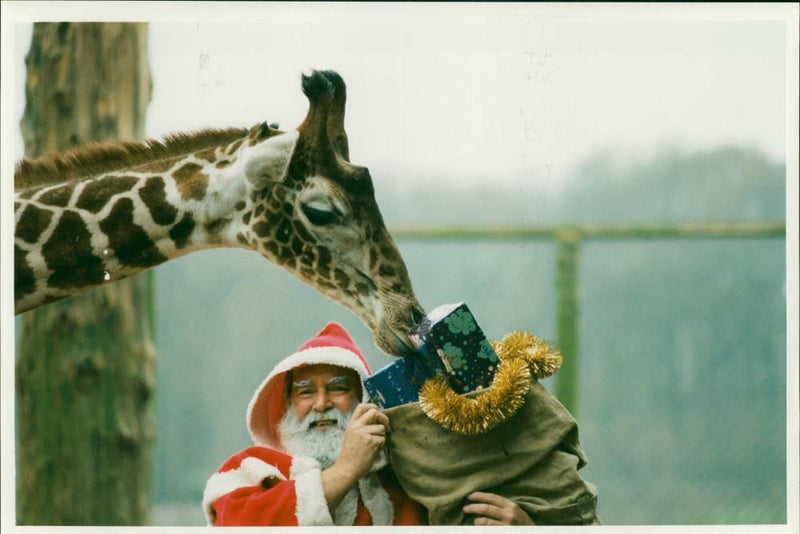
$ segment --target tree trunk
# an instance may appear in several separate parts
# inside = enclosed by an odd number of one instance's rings
[[[22,314],[16,368],[17,414],[17,523],[24,525],[141,525],[149,522],[154,421],[153,393],[155,357],[153,335],[152,273],[146,273]],[[147,24],[37,23],[27,58],[26,106],[21,125],[28,158],[89,142],[143,137],[145,113],[150,97],[151,82],[148,63]]]

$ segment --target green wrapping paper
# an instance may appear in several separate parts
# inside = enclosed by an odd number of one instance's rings
[[[597,492],[595,487],[581,478],[577,472],[588,462],[579,441],[577,423],[560,402],[533,379],[524,404],[515,414],[486,433],[474,435],[462,435],[445,429],[424,414],[416,402],[384,410],[390,421],[392,430],[387,439],[389,459],[400,483],[408,494],[428,509],[430,525],[472,524],[474,518],[465,515],[461,509],[468,503],[466,496],[474,491],[484,491],[498,494],[514,501],[539,525],[584,525],[599,524],[596,512]],[[474,392],[465,396],[471,397],[482,393]]]
[[[489,387],[498,363],[498,357],[466,304],[462,302],[453,304],[442,305],[433,310],[418,324],[409,331],[409,339],[427,366],[430,374],[443,373],[454,391],[464,393]]]

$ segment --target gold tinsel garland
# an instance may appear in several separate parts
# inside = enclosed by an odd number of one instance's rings
[[[533,376],[538,379],[553,375],[560,367],[563,360],[560,352],[530,333],[522,331],[516,331],[508,335],[499,343],[494,343],[493,347],[501,360],[522,359],[530,365]]]
[[[555,374],[563,361],[558,351],[529,333],[518,331],[510,334],[498,343],[493,340],[492,345],[500,360],[490,387],[483,391],[467,397],[458,394],[452,390],[443,376],[439,375],[426,381],[421,388],[419,394],[421,408],[426,415],[446,428],[457,433],[469,435],[483,433],[515,414],[524,403],[530,384],[531,377],[542,378]]]

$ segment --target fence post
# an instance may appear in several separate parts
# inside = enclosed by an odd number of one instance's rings
[[[577,394],[577,385],[579,363],[577,326],[578,322],[578,282],[577,275],[579,247],[582,236],[578,230],[568,229],[556,233],[557,249],[557,325],[558,345],[563,357],[563,363],[558,373],[557,396],[562,404],[577,418],[578,399]]]

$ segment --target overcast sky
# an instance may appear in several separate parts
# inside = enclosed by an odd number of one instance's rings
[[[347,126],[353,162],[369,166],[374,176],[386,174],[405,180],[453,179],[465,184],[487,179],[508,184],[556,184],[590,153],[607,147],[634,156],[644,156],[664,142],[695,149],[729,143],[758,147],[774,160],[783,161],[786,142],[786,23],[769,21],[769,11],[732,6],[668,9],[656,6],[616,7],[467,4],[292,5],[199,3],[167,7],[152,4],[145,10],[118,10],[119,18],[137,14],[152,19],[150,41],[154,91],[147,118],[149,136],[213,126],[247,126],[266,120],[279,122],[282,128],[293,128],[302,121],[308,104],[299,89],[299,73],[310,68],[334,68],[342,74],[348,86]],[[17,26],[15,60],[21,66],[30,40],[30,26]],[[17,121],[24,103],[18,94]],[[17,83],[18,93],[25,85],[21,75]],[[100,21],[110,14],[98,9]]]

